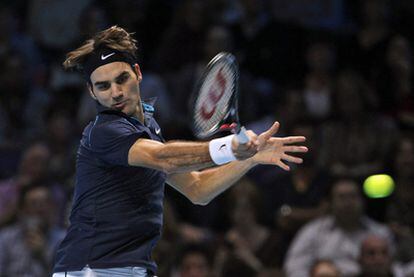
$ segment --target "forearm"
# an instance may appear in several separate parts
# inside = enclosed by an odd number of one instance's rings
[[[187,172],[204,169],[208,167],[215,166],[210,156],[208,142],[191,142],[175,141],[164,143],[156,141],[144,139],[140,139],[130,149],[128,156],[128,163],[133,166],[141,166],[164,171],[170,174],[173,173]]]
[[[165,163],[166,167],[171,169],[171,171],[176,172],[185,172],[204,169],[215,165],[210,156],[209,152],[208,143],[202,142],[188,142],[176,141],[174,142],[169,142],[164,145],[157,154],[157,158],[161,160]]]
[[[227,189],[240,179],[247,171],[255,165],[251,159],[240,161],[234,161],[228,164],[204,170],[205,171],[194,171],[186,173],[171,174],[168,176],[167,183],[179,191],[195,204],[205,205],[218,195]]]
[[[240,161],[234,161],[228,164],[213,168],[202,171],[197,173],[197,180],[196,185],[197,195],[201,198],[203,203],[207,203],[226,190],[234,184],[254,166],[254,163],[250,159]]]

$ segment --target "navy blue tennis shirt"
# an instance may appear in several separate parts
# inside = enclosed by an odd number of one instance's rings
[[[74,271],[83,269],[87,264],[92,268],[105,268],[131,266],[137,266],[146,268],[152,272],[156,272],[156,266],[151,257],[152,250],[161,235],[164,189],[166,174],[160,171],[142,167],[133,167],[128,165],[128,153],[131,146],[140,138],[144,138],[163,141],[159,127],[152,115],[154,110],[152,106],[143,103],[145,121],[144,125],[139,121],[120,112],[112,111],[98,104],[98,114],[94,122],[89,123],[84,130],[78,151],[77,157],[75,190],[68,232],[57,251],[54,272]]]

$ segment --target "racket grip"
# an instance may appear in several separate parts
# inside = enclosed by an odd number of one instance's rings
[[[246,144],[250,140],[246,133],[246,131],[245,127],[241,127],[239,133],[236,134],[237,139],[240,144]]]

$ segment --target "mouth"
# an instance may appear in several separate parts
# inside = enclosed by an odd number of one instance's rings
[[[112,108],[118,110],[122,110],[126,105],[128,101],[129,100],[125,100],[120,102],[119,102],[112,105]]]

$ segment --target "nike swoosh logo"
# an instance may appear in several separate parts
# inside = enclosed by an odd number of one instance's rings
[[[225,150],[226,148],[226,144],[224,144],[219,147],[219,151]]]
[[[102,53],[101,58],[103,60],[104,60],[111,56],[115,54],[115,52],[113,52],[107,55],[103,55]]]
[[[155,132],[158,136],[159,135],[161,130],[159,129],[161,128],[159,128],[155,130]]]

